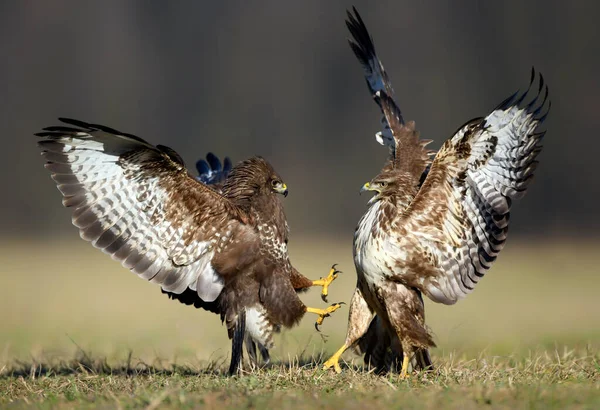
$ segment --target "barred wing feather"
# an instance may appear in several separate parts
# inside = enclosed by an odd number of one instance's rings
[[[514,94],[485,118],[473,120],[458,130],[456,134],[444,144],[435,158],[424,185],[402,217],[404,229],[414,234],[415,247],[421,255],[427,255],[431,269],[429,278],[424,278],[424,291],[435,301],[451,304],[470,293],[481,278],[488,271],[505,244],[512,200],[520,197],[525,193],[537,164],[535,160],[541,149],[540,143],[545,132],[537,132],[537,128],[544,120],[547,114],[539,115],[546,103],[548,92],[540,75],[538,95],[527,106],[521,106],[529,90],[518,100]]]
[[[180,157],[168,147],[154,146],[138,137],[101,126],[68,119],[61,119],[67,126],[49,127],[37,135],[43,138],[38,143],[46,160],[46,165],[63,196],[63,205],[73,208],[72,222],[80,231],[80,236],[141,277],[159,285],[166,291],[180,293],[189,288],[196,291],[203,300],[209,302],[215,300],[223,287],[223,278],[213,269],[211,261],[216,249],[242,229],[240,212],[226,198],[189,175]]]

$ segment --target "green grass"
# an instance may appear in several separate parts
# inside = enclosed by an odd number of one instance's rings
[[[69,408],[93,407],[206,408],[212,409],[243,408],[297,408],[301,409],[330,408],[360,409],[368,406],[384,408],[409,408],[416,407],[469,409],[485,405],[495,408],[598,408],[600,404],[600,356],[590,351],[566,351],[538,351],[520,355],[498,357],[485,355],[472,360],[450,356],[437,358],[438,369],[434,372],[414,374],[406,381],[399,380],[397,375],[377,376],[357,366],[346,367],[340,376],[319,369],[320,358],[313,358],[303,365],[296,363],[277,364],[266,369],[249,371],[242,377],[227,378],[212,367],[174,366],[159,367],[135,362],[112,367],[104,361],[87,358],[60,363],[25,363],[3,370],[0,380],[0,404]]]
[[[280,335],[273,350],[273,366],[233,378],[224,377],[231,347],[217,316],[171,302],[153,285],[142,281],[81,241],[75,239],[67,241],[16,241],[1,243],[0,332],[0,407],[79,408],[83,407],[118,408],[337,408],[358,409],[367,407],[404,408],[600,408],[600,280],[595,260],[596,244],[510,242],[502,256],[474,293],[451,308],[427,302],[427,318],[439,347],[432,352],[437,369],[431,373],[413,374],[408,381],[399,381],[395,375],[380,377],[362,369],[361,359],[348,352],[344,357],[347,363],[341,376],[320,370],[319,364],[343,342],[347,317],[347,306],[326,320],[319,334],[313,329],[314,318],[307,316],[299,326]],[[330,287],[330,301],[349,301],[355,282],[349,243],[339,243],[329,238],[294,238],[291,250],[292,261],[306,276],[323,276],[334,261],[346,272]],[[316,289],[302,297],[310,306],[323,306]]]

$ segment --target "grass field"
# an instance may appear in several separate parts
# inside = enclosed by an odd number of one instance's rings
[[[345,370],[340,376],[320,370],[319,364],[343,342],[347,316],[347,306],[325,321],[320,334],[313,329],[314,317],[307,316],[301,325],[278,336],[271,368],[249,371],[245,377],[227,378],[222,375],[228,364],[230,348],[225,331],[216,316],[169,301],[154,285],[144,282],[77,238],[70,240],[22,241],[2,242],[0,253],[2,263],[0,295],[0,407],[54,407],[153,408],[362,408],[370,405],[388,408],[566,408],[600,408],[600,279],[595,259],[596,246],[573,243],[511,241],[495,266],[470,297],[451,307],[427,303],[428,321],[439,347],[432,352],[437,371],[414,375],[407,381],[399,381],[395,375],[382,377],[363,371],[360,359],[347,352]],[[293,238],[291,257],[295,265],[308,276],[323,276],[334,261],[345,271],[330,289],[330,301],[349,301],[355,282],[349,244],[326,238]],[[324,306],[316,289],[301,297],[311,306]]]

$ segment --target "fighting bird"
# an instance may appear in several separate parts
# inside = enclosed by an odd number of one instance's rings
[[[389,351],[401,356],[401,378],[407,377],[410,359],[416,355],[425,367],[429,361],[427,349],[436,345],[425,323],[423,294],[435,302],[451,305],[469,294],[495,261],[506,240],[512,201],[523,196],[532,179],[544,132],[537,130],[549,113],[548,90],[540,74],[537,93],[530,102],[526,103],[536,76],[533,70],[529,87],[522,95],[515,93],[500,104],[485,117],[473,119],[462,126],[445,142],[437,153],[426,148],[430,141],[420,139],[414,122],[405,122],[400,110],[394,101],[391,83],[376,53],[372,38],[357,11],[353,9],[346,22],[352,36],[350,46],[363,67],[369,89],[383,113],[383,130],[376,134],[377,142],[389,148],[389,157],[380,173],[364,185],[361,190],[375,192],[354,233],[353,252],[358,281],[350,306],[347,336],[343,345],[323,366],[341,372],[339,358],[346,349],[358,346],[361,353],[377,358],[381,365],[389,366]]]
[[[81,237],[142,278],[159,285],[170,298],[219,314],[232,341],[232,356],[228,373],[233,374],[240,369],[244,339],[250,352],[258,344],[264,360],[268,360],[268,349],[273,346],[273,334],[281,328],[295,326],[307,312],[318,314],[317,325],[341,306],[336,303],[324,309],[306,307],[295,292],[315,285],[324,286],[323,299],[327,296],[326,288],[338,274],[333,267],[326,278],[313,281],[305,277],[291,265],[287,249],[289,230],[279,194],[287,196],[288,188],[279,175],[267,161],[260,157],[253,157],[232,166],[225,160],[226,176],[221,169],[213,169],[214,161],[197,179],[188,172],[182,159],[173,149],[162,145],[155,146],[138,137],[104,126],[63,118],[64,125],[48,127],[36,135],[42,138],[38,144],[46,161],[45,165],[63,196],[63,205],[72,209],[72,222],[79,229]],[[210,183],[219,183],[215,190]]]

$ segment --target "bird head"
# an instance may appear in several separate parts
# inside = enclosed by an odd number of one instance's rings
[[[278,175],[273,175],[270,179],[270,189],[275,193],[281,194],[285,197],[287,197],[288,193],[287,185],[284,183]]]
[[[223,188],[224,195],[236,203],[241,206],[249,206],[251,202],[261,198],[261,200],[269,200],[273,194],[279,194],[287,196],[288,192],[287,186],[279,175],[269,163],[264,159],[260,157],[252,157],[235,165],[230,172],[228,177],[225,181]]]
[[[402,173],[392,169],[393,170],[384,170],[370,181],[364,184],[360,190],[361,195],[363,192],[370,191],[375,192],[375,195],[367,202],[370,204],[380,200],[387,199],[396,201],[399,196],[403,196],[407,194],[414,196],[413,188],[409,183],[410,179]]]

